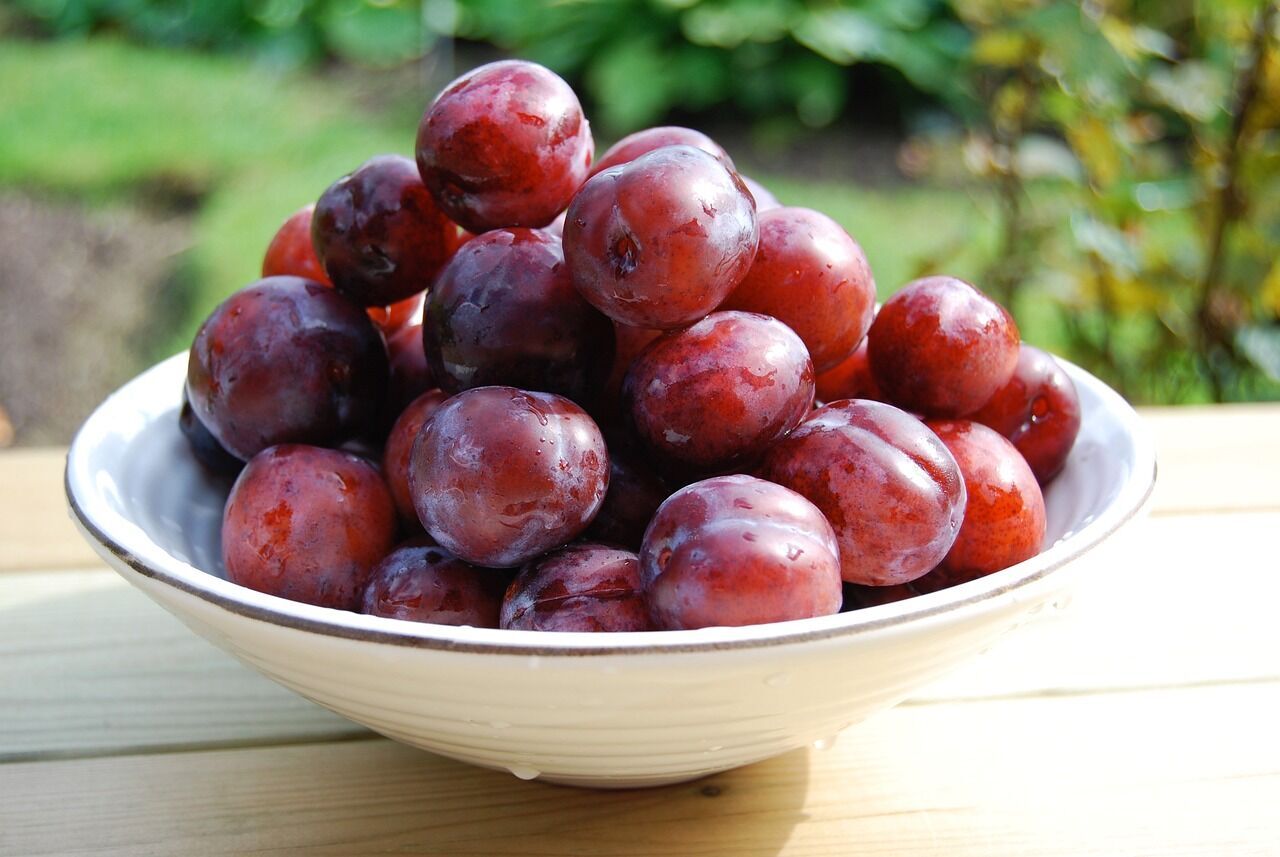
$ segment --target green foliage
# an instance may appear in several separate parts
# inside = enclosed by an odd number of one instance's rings
[[[420,2],[413,0],[14,0],[16,8],[44,30],[61,38],[110,32],[153,45],[224,50],[249,50],[274,63],[288,67],[329,57],[376,66],[391,65],[420,56],[428,43]]]
[[[969,35],[955,20],[943,0],[546,0],[215,0],[15,0],[17,9],[38,26],[59,37],[114,32],[148,44],[251,52],[286,67],[330,57],[384,67],[423,55],[440,39],[453,36],[489,42],[542,62],[583,86],[603,127],[617,135],[654,122],[674,110],[694,112],[723,105],[754,118],[787,118],[794,126],[825,127],[842,114],[854,96],[847,68],[863,62],[895,70],[914,89],[955,103],[964,97],[953,69],[966,53]]]
[[[895,70],[916,89],[947,100],[962,98],[953,69],[967,51],[968,33],[954,21],[944,0],[851,0],[841,3],[818,0],[569,0],[536,4],[521,0],[461,0],[452,33],[466,38],[487,40],[541,62],[573,78],[582,80],[603,126],[618,134],[658,121],[672,111],[698,112],[712,106],[727,106],[750,117],[790,117],[792,121],[815,129],[830,124],[845,111],[852,97],[848,67],[867,62]]]
[[[1055,306],[1068,339],[1068,352],[1139,400],[1169,402],[1280,397],[1280,57],[1276,3],[1192,1],[1159,4],[1128,0],[1080,5],[1029,0],[1015,4],[977,0],[954,0],[953,7],[975,38],[964,73],[978,97],[959,143],[967,171],[998,190],[1002,239],[980,282],[1019,310],[1046,302]],[[1049,178],[1053,192],[1032,191]]]
[[[372,155],[387,152],[411,153],[414,129],[362,110],[340,86],[291,75],[267,75],[232,58],[147,49],[103,38],[82,42],[29,43],[0,40],[0,185],[91,200],[111,200],[178,190],[198,197],[191,247],[172,247],[185,281],[184,314],[155,336],[151,349],[157,358],[188,346],[196,325],[223,297],[257,277],[266,243],[286,216],[321,193],[328,184]]]

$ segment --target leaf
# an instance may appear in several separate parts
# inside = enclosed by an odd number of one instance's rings
[[[739,0],[723,5],[697,4],[680,16],[681,32],[693,44],[725,48],[733,48],[747,41],[775,42],[786,35],[793,12],[790,2],[758,2],[754,0]]]
[[[1068,140],[1091,179],[1104,189],[1118,178],[1123,167],[1121,153],[1118,148],[1116,139],[1107,125],[1095,115],[1086,115],[1067,129]]]
[[[1078,213],[1072,216],[1070,223],[1072,235],[1076,243],[1080,248],[1097,256],[1114,269],[1131,275],[1136,273],[1139,267],[1137,256],[1127,236],[1121,231],[1086,214]]]
[[[845,8],[814,10],[792,29],[793,37],[801,44],[832,62],[843,65],[849,65],[861,60],[878,58],[881,54],[880,44],[884,34],[881,27],[872,19],[856,10]]]
[[[1254,325],[1241,328],[1236,332],[1235,339],[1236,346],[1249,361],[1274,381],[1280,382],[1280,325]]]
[[[1015,161],[1018,174],[1025,179],[1056,178],[1075,183],[1081,181],[1082,175],[1080,164],[1071,150],[1058,139],[1042,135],[1027,135],[1019,141],[1015,154]]]
[[[612,131],[625,132],[650,124],[659,118],[671,106],[671,95],[668,88],[669,65],[664,52],[653,38],[620,37],[595,56],[587,70],[587,81],[605,123]]]
[[[1225,112],[1228,86],[1227,75],[1221,70],[1199,60],[1187,60],[1175,66],[1153,70],[1148,79],[1148,87],[1152,95],[1158,102],[1191,119],[1203,122],[1213,119],[1217,114]]]
[[[1259,297],[1263,305],[1275,318],[1280,319],[1280,259],[1276,259],[1272,264],[1259,289]]]
[[[979,64],[996,67],[1015,67],[1023,62],[1031,49],[1031,42],[1025,33],[1010,29],[998,29],[985,32],[973,43],[971,54],[973,60]]]
[[[332,3],[326,8],[321,24],[326,42],[332,51],[346,59],[374,66],[387,66],[397,64],[421,55],[425,47],[422,18],[416,4],[405,2],[374,5],[356,0]]]

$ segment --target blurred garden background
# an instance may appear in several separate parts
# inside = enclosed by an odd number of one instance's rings
[[[923,272],[964,276],[1013,308],[1026,339],[1080,362],[1141,404],[1280,399],[1280,18],[1275,1],[1221,0],[434,0],[9,0],[0,7],[0,445],[62,443],[108,391],[150,363],[187,346],[200,319],[223,297],[256,277],[267,241],[284,218],[373,154],[411,153],[417,121],[442,84],[473,65],[512,54],[546,63],[580,92],[601,151],[618,136],[650,124],[686,124],[708,132],[785,203],[822,209],[846,226],[868,253],[882,297]]]

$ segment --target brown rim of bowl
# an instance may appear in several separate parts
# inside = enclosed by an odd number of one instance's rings
[[[810,642],[901,625],[912,621],[938,615],[992,599],[1042,579],[1101,544],[1142,510],[1154,490],[1158,467],[1153,456],[1151,470],[1140,498],[1106,529],[1096,533],[1075,552],[1068,553],[1026,575],[1014,579],[995,588],[956,599],[884,617],[874,617],[837,626],[753,639],[721,640],[667,643],[654,639],[652,645],[553,646],[534,643],[523,645],[466,641],[378,628],[355,628],[248,604],[200,587],[158,568],[149,566],[99,529],[84,513],[71,490],[69,466],[64,470],[64,487],[71,512],[82,529],[114,557],[138,573],[241,616],[296,630],[360,641],[444,651],[547,657],[584,656],[613,656],[639,654],[688,653],[759,648],[801,642]],[[545,636],[540,632],[506,631],[536,637]],[[674,632],[637,632],[647,637]],[[422,628],[439,627],[423,623],[408,623]],[[839,615],[856,616],[859,610]]]

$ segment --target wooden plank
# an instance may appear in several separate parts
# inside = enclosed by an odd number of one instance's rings
[[[802,751],[694,783],[647,791],[601,793],[524,783],[504,774],[473,769],[383,741],[0,765],[0,852],[25,855],[280,854],[347,855],[396,853],[539,857],[578,855],[641,855],[833,857],[851,854],[1048,857],[1085,854],[1168,855],[1273,854],[1280,832],[1273,799],[1280,786],[1280,743],[1272,740],[1279,685],[899,708],[850,731],[830,751]]]
[[[0,578],[0,760],[45,757],[341,738],[364,734],[364,730],[254,673],[200,638],[108,569],[73,572],[12,573]]]
[[[1280,624],[1274,620],[1274,605],[1280,602],[1280,576],[1275,575],[1274,533],[1280,532],[1280,512],[1159,517],[1137,521],[1115,538],[1123,540],[1101,558],[1100,566],[1083,571],[1058,609],[1043,611],[992,649],[917,694],[917,701],[1043,694],[1087,693],[1105,690],[1280,679]]]
[[[111,571],[12,573],[0,581],[0,761],[350,737],[362,730],[275,686],[200,639]],[[1086,694],[1121,689],[1280,679],[1280,623],[1274,622],[1274,604],[1280,601],[1280,578],[1272,572],[1271,534],[1280,530],[1280,513],[1140,520],[1100,569],[1080,579],[1067,609],[1042,613],[984,655],[916,694],[914,704],[1036,695]]]
[[[1211,511],[1280,510],[1280,404],[1244,404],[1222,406],[1144,408],[1141,413],[1152,432],[1157,450],[1159,477],[1152,503],[1153,515]]]
[[[75,529],[68,515],[63,485],[66,449],[19,449],[0,452],[0,572],[18,569],[69,568],[97,564],[97,556]]]

